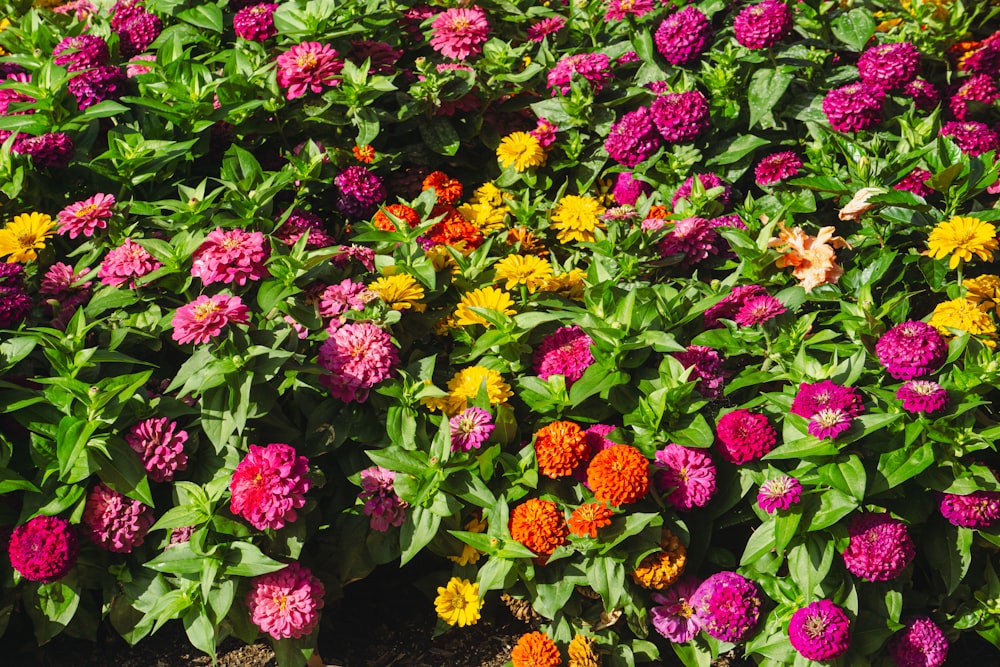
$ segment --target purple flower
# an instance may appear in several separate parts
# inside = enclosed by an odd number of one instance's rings
[[[15,328],[27,318],[33,306],[32,301],[22,285],[0,286],[0,328]]]
[[[706,346],[690,345],[682,352],[676,352],[672,355],[686,368],[692,368],[688,381],[697,380],[696,390],[706,398],[713,399],[721,397],[726,374],[723,368],[723,359],[718,351]]]
[[[787,311],[785,305],[775,297],[766,294],[748,298],[732,318],[740,326],[748,327],[763,323]]]
[[[118,28],[114,28],[118,34],[121,56],[126,59],[139,54],[146,50],[160,34],[163,28],[161,20],[155,15],[146,11],[138,3],[134,3],[133,7],[139,7],[138,11],[132,12],[129,17],[121,22]]]
[[[866,49],[858,59],[858,68],[860,77],[863,83],[885,90],[902,87],[914,80],[919,70],[920,60],[920,51],[910,42],[880,44]]]
[[[333,180],[340,192],[340,196],[337,201],[337,207],[340,212],[350,217],[361,219],[370,218],[377,210],[379,204],[385,201],[387,193],[383,180],[363,166],[357,165],[346,168]]]
[[[912,98],[916,110],[925,111],[931,111],[940,103],[940,93],[935,85],[921,78],[917,77],[904,87],[904,93]]]
[[[660,137],[653,122],[652,111],[646,107],[641,107],[633,111],[624,114],[611,128],[603,146],[612,159],[627,167],[633,167],[654,154],[660,146]]]
[[[939,135],[950,137],[958,146],[962,152],[970,156],[975,156],[1000,147],[1000,135],[984,123],[973,121],[952,121],[944,124],[940,130]]]
[[[785,510],[801,501],[802,486],[798,479],[785,475],[765,481],[759,488],[757,499],[758,504],[766,513],[771,514],[778,510]]]
[[[68,72],[76,72],[88,69],[107,65],[110,58],[109,48],[104,39],[96,35],[83,34],[64,38],[54,49],[53,54],[55,64],[66,68]]]
[[[664,499],[669,504],[680,511],[690,510],[707,504],[716,491],[716,468],[710,456],[703,450],[685,447],[672,443],[655,453],[653,480],[659,493],[668,493]]]
[[[293,245],[300,239],[303,234],[308,234],[305,247],[310,250],[335,245],[335,239],[326,232],[324,221],[320,216],[295,207],[286,220],[273,234],[275,238],[289,245]]]
[[[658,52],[672,65],[682,65],[693,61],[706,49],[712,32],[711,25],[706,16],[696,6],[690,5],[673,13],[663,20],[653,36]]]
[[[1000,76],[1000,40],[995,33],[982,42],[981,46],[963,58],[961,64],[961,68],[970,72],[989,75],[995,77]]]
[[[760,186],[772,185],[797,175],[803,163],[796,153],[792,151],[784,151],[769,155],[761,160],[755,168],[755,182]]]
[[[710,113],[706,99],[698,90],[679,93],[669,93],[659,96],[651,106],[652,118],[662,137],[669,143],[681,143],[694,140],[710,126]]]
[[[939,505],[939,510],[944,518],[948,520],[952,525],[969,528],[989,528],[1000,518],[1000,492],[986,491],[975,491],[967,495],[941,494]]]
[[[839,410],[853,417],[859,415],[863,410],[862,398],[855,388],[839,385],[827,379],[816,383],[800,383],[799,389],[793,401],[790,412],[808,419],[824,409]]]
[[[478,407],[469,407],[449,420],[451,432],[451,446],[453,451],[469,451],[473,449],[479,449],[489,438],[495,427],[490,413]]]
[[[577,325],[566,327],[561,327],[545,338],[533,354],[533,370],[543,381],[554,375],[564,375],[567,388],[577,381],[594,361],[590,348],[594,341]]]
[[[547,74],[547,86],[554,95],[557,91],[567,96],[572,88],[570,84],[574,74],[578,75],[590,83],[593,87],[595,93],[601,89],[614,78],[610,68],[610,61],[607,55],[603,53],[564,55]]]
[[[934,190],[925,184],[927,180],[931,178],[932,174],[928,171],[919,167],[913,169],[896,184],[892,187],[897,190],[907,191],[925,198],[933,194]]]
[[[916,555],[915,547],[905,524],[886,513],[862,513],[854,516],[848,526],[850,541],[848,546],[842,554],[846,568],[853,574],[867,581],[887,581],[898,577]]]
[[[372,529],[381,532],[386,532],[390,526],[399,527],[405,520],[405,509],[409,505],[400,499],[394,490],[394,484],[395,472],[378,466],[373,466],[361,471],[361,483],[362,489],[358,497],[363,503],[363,512],[370,517],[370,525]]]
[[[279,5],[270,3],[260,3],[240,9],[233,17],[233,25],[236,36],[250,41],[263,42],[277,34],[277,30],[274,23],[273,15]]]
[[[710,636],[726,642],[738,642],[744,639],[758,622],[762,604],[762,597],[759,589],[754,582],[735,572],[723,571],[711,576],[700,585],[690,599],[697,621]]]
[[[822,108],[834,130],[842,132],[855,132],[868,129],[881,121],[883,103],[885,94],[883,90],[859,82],[830,90],[824,98]]]
[[[903,620],[906,626],[891,638],[888,645],[889,652],[897,667],[941,667],[946,662],[949,644],[943,631],[928,616],[916,616]]]
[[[616,177],[615,183],[612,192],[616,202],[620,205],[625,206],[633,206],[641,195],[648,195],[652,193],[652,186],[645,182],[634,178],[632,172],[619,172]],[[650,130],[653,126],[650,122]]]
[[[789,641],[799,654],[811,660],[822,661],[831,660],[845,653],[848,649],[850,641],[850,619],[842,608],[827,599],[821,599],[797,610],[790,619],[788,631]]]
[[[47,133],[43,135],[19,138],[14,145],[15,152],[28,155],[31,159],[34,166],[41,167],[63,168],[67,166],[72,156],[74,149],[74,144],[71,138],[66,133]]]
[[[69,91],[76,99],[80,111],[106,100],[120,98],[123,93],[123,87],[126,80],[125,74],[120,67],[94,67],[80,72],[71,78],[67,87]]]
[[[345,58],[356,65],[361,66],[365,60],[369,60],[369,74],[392,74],[396,63],[403,54],[402,50],[394,49],[389,43],[370,40],[356,40],[351,42],[351,47]]]
[[[793,25],[792,12],[785,3],[778,0],[765,0],[757,4],[746,7],[738,14],[734,22],[735,37],[740,44],[750,49],[762,49],[771,48],[791,32]]]
[[[669,587],[665,593],[654,592],[651,597],[655,606],[650,609],[652,624],[659,634],[672,642],[683,643],[691,640],[700,632],[701,626],[690,601],[700,585],[698,580],[687,576]]]
[[[722,187],[723,191],[715,197],[715,200],[721,203],[724,207],[728,208],[730,202],[731,192],[731,186],[714,173],[708,173],[704,174],[697,174],[687,178],[676,191],[670,204],[675,208],[679,200],[684,199],[690,199],[694,184],[695,177],[699,180],[702,186],[706,191],[713,188]]]

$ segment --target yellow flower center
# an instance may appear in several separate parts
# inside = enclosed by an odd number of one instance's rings
[[[194,316],[195,320],[200,322],[210,315],[210,314],[219,310],[218,305],[213,301],[209,300],[196,306],[194,309]]]

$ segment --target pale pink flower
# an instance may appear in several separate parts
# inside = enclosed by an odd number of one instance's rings
[[[209,233],[206,239],[193,254],[192,275],[201,279],[206,286],[216,282],[245,285],[248,280],[259,280],[269,275],[264,264],[269,255],[269,248],[265,247],[265,238],[261,232],[247,232],[241,229],[224,230],[220,227]]]
[[[127,238],[122,245],[108,252],[99,268],[98,275],[104,285],[118,286],[127,283],[130,288],[135,288],[135,279],[146,275],[162,267],[162,264],[140,245]]]
[[[324,588],[321,582],[305,567],[297,563],[291,563],[281,570],[256,577],[252,583],[246,601],[251,620],[259,629],[275,639],[298,638],[311,634],[318,624],[319,611],[324,605]]]

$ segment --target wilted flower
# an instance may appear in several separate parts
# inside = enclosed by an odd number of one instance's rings
[[[405,510],[409,504],[399,498],[394,489],[395,472],[378,466],[373,466],[360,472],[360,481],[362,490],[357,497],[363,502],[363,513],[370,517],[370,527],[374,530],[381,532],[386,532],[390,526],[399,527],[406,520]]]
[[[840,211],[838,215],[840,220],[849,220],[858,221],[867,212],[874,208],[875,204],[868,202],[872,197],[887,192],[884,188],[866,187],[857,191],[849,202]]]

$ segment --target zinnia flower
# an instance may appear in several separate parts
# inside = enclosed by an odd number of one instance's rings
[[[568,659],[568,667],[600,667],[601,659],[599,655],[594,648],[595,641],[594,637],[582,634],[576,634],[570,642],[567,648]],[[623,4],[630,0],[620,0]]]
[[[504,380],[499,372],[479,366],[471,366],[463,369],[455,374],[447,384],[449,392],[448,397],[423,399],[424,403],[431,409],[442,409],[451,417],[468,408],[468,402],[478,396],[480,389],[484,385],[491,405],[499,405],[505,403],[513,394],[510,387]]]
[[[545,338],[533,354],[533,369],[540,379],[547,380],[553,375],[563,375],[567,388],[581,378],[586,370],[594,361],[591,351],[593,340],[578,326],[574,325],[567,327],[561,327]]]
[[[935,259],[943,259],[950,254],[949,269],[956,269],[961,261],[970,261],[974,255],[986,263],[993,260],[994,252],[998,250],[997,229],[993,224],[974,217],[954,216],[949,220],[938,223],[928,236],[928,255]]]
[[[868,581],[886,581],[897,578],[917,554],[905,523],[892,517],[886,513],[862,513],[854,516],[848,526],[849,544],[843,553],[845,566],[851,573]]]
[[[673,353],[673,357],[679,361],[686,369],[691,369],[688,381],[697,381],[696,390],[703,396],[710,399],[719,398],[722,394],[726,373],[723,369],[723,358],[717,350],[706,346],[691,345],[687,347],[685,351]]]
[[[587,468],[587,486],[592,490],[597,501],[605,501],[614,507],[640,500],[647,493],[649,481],[649,462],[638,449],[629,445],[617,444],[598,452],[591,460]]]
[[[92,236],[96,229],[103,229],[112,215],[114,206],[116,202],[113,195],[99,193],[91,197],[71,204],[60,211],[57,216],[60,226],[58,230],[59,234],[68,234],[69,238],[74,239],[81,234],[87,237]]]
[[[509,522],[509,529],[512,539],[518,541],[537,555],[539,562],[543,563],[559,546],[565,543],[568,530],[563,514],[552,501],[535,498],[531,498],[518,505],[511,510]]]
[[[255,577],[251,583],[251,589],[245,598],[251,620],[260,630],[275,639],[300,638],[311,634],[319,622],[319,610],[323,608],[325,591],[323,585],[308,568],[294,562],[280,570]]]
[[[581,538],[587,537],[596,539],[598,529],[610,525],[614,513],[605,503],[586,503],[576,508],[572,513],[568,521],[569,531],[574,535]]]
[[[710,23],[704,13],[693,5],[689,5],[669,15],[661,23],[654,34],[654,42],[660,54],[672,65],[684,65],[694,60],[706,49],[712,32]]]
[[[32,164],[37,168],[63,168],[67,166],[72,156],[75,147],[73,141],[66,133],[58,132],[49,132],[41,135],[19,138],[14,145],[14,152],[27,155],[31,158]],[[6,253],[0,252],[0,256]]]
[[[415,210],[408,206],[403,204],[391,204],[376,213],[372,221],[373,225],[380,230],[392,232],[397,230],[396,223],[390,216],[403,223],[410,228],[414,227],[420,224],[421,220],[420,216]]]
[[[729,462],[738,465],[759,459],[772,450],[777,441],[776,433],[765,415],[744,409],[736,409],[719,418],[716,431],[716,443],[722,456]]]
[[[87,34],[64,37],[53,50],[54,64],[67,68],[67,72],[77,72],[107,65],[110,58],[109,48],[105,40],[101,36]]]
[[[37,250],[44,249],[46,240],[54,234],[54,224],[50,216],[42,213],[33,212],[28,214],[17,215],[0,230],[0,257],[7,256],[7,263],[19,262],[24,263],[37,259]]]
[[[921,197],[926,198],[932,195],[934,191],[930,187],[926,185],[926,181],[933,176],[930,172],[921,168],[914,168],[897,183],[892,187],[897,190],[908,191]]]
[[[707,100],[699,90],[676,93],[667,93],[659,96],[651,105],[652,118],[663,139],[672,144],[692,141],[710,126],[711,118]]]
[[[108,487],[102,482],[89,491],[83,513],[82,525],[88,536],[102,549],[116,553],[131,553],[134,548],[142,545],[147,532],[155,520],[152,508],[145,505],[137,500],[130,499]]]
[[[265,239],[261,232],[247,232],[241,229],[224,230],[220,226],[208,234],[207,238],[193,253],[191,275],[200,278],[206,286],[218,282],[226,284],[235,283],[242,286],[249,281],[259,280],[270,275],[264,265],[269,255],[269,248],[265,248]]]
[[[451,436],[451,445],[452,451],[469,451],[473,449],[479,449],[489,438],[495,427],[490,413],[478,407],[469,407],[453,417],[449,421]]]
[[[485,14],[480,7],[474,5],[469,7],[452,8],[440,13],[431,24],[433,34],[430,40],[432,48],[446,57],[458,60],[464,60],[472,55],[478,55],[482,50],[482,44],[488,39],[489,25]]]
[[[472,308],[481,308],[505,315],[513,315],[516,311],[512,308],[513,301],[507,292],[493,287],[487,286],[464,294],[456,309],[456,325],[461,326],[480,324],[488,328],[494,326],[486,318],[472,310]]]
[[[767,186],[775,184],[797,175],[803,164],[801,159],[794,151],[783,151],[766,156],[757,165],[754,172],[756,183],[760,186]]]
[[[764,49],[771,48],[791,32],[793,25],[792,11],[785,3],[778,0],[763,0],[765,1],[744,8],[737,16],[734,22],[735,37],[740,44],[750,49]]]
[[[369,523],[372,529],[381,532],[386,532],[390,526],[400,527],[406,518],[405,510],[409,504],[399,498],[394,489],[395,472],[378,466],[373,466],[360,472],[360,482],[362,490],[357,497],[362,501],[364,514],[370,517]]]
[[[627,167],[634,167],[654,154],[660,146],[660,136],[654,123],[651,109],[646,107],[640,107],[623,115],[613,124],[605,140],[604,147],[610,157],[619,163]],[[629,203],[619,200],[620,204]]]
[[[249,310],[239,297],[222,294],[211,295],[201,295],[191,302],[177,309],[171,321],[173,339],[180,344],[190,343],[203,344],[220,335],[225,327],[230,324],[249,324]]]
[[[305,95],[308,89],[317,94],[322,92],[323,88],[338,85],[340,81],[337,77],[343,68],[343,61],[338,58],[337,51],[327,45],[316,42],[303,42],[280,54],[277,59],[277,82],[280,87],[287,88],[286,99],[292,100]]]
[[[261,3],[241,8],[233,17],[233,28],[237,37],[251,41],[263,42],[277,34],[277,30],[274,21],[273,16],[279,5],[272,3]]]
[[[716,468],[710,456],[703,450],[685,447],[671,443],[656,452],[654,464],[654,482],[658,491],[662,493],[670,492],[663,499],[677,510],[682,511],[704,506],[716,492]]]
[[[162,267],[162,263],[155,259],[144,247],[127,237],[122,244],[108,252],[101,264],[98,271],[98,276],[104,285],[119,286],[127,283],[130,288],[135,288],[135,279],[146,275]]]
[[[691,604],[701,628],[714,638],[727,642],[738,642],[744,639],[757,623],[759,618],[762,602],[760,590],[754,582],[735,572],[723,571],[713,575],[701,583],[691,598]]]
[[[527,36],[530,41],[541,42],[545,36],[556,33],[566,25],[566,18],[559,16],[551,16],[542,19],[531,25],[527,28]]]
[[[935,308],[927,322],[939,331],[942,335],[949,336],[953,335],[952,329],[963,331],[975,336],[979,336],[986,339],[986,344],[991,347],[995,344],[994,340],[997,336],[996,326],[989,313],[989,305],[966,297],[961,297],[938,304]]]
[[[554,641],[544,633],[536,631],[522,636],[511,650],[512,667],[557,667],[562,663],[558,647]]]
[[[501,259],[494,265],[497,281],[506,280],[505,288],[510,290],[519,285],[525,285],[531,293],[538,291],[544,284],[546,280],[552,276],[552,267],[548,260],[534,255],[526,255],[512,254]]]
[[[234,515],[243,517],[258,530],[280,529],[298,518],[296,510],[305,505],[305,494],[312,485],[308,476],[308,458],[300,456],[292,446],[282,443],[271,443],[264,447],[250,444],[249,451],[236,467],[229,485],[231,495],[230,508]]]
[[[399,363],[398,353],[388,332],[372,322],[352,322],[338,328],[322,343],[318,355],[317,363],[329,373],[320,377],[320,382],[330,390],[332,396],[346,402],[366,402],[371,388],[392,375]]]
[[[808,292],[822,284],[835,284],[843,274],[843,268],[836,263],[835,248],[852,248],[843,238],[834,235],[835,228],[831,226],[821,228],[817,236],[807,235],[800,227],[794,227],[790,230],[786,229],[783,223],[779,223],[779,238],[769,240],[769,247],[775,248],[783,255],[776,260],[777,268],[792,267],[792,275],[800,281],[800,285]]]
[[[496,151],[497,159],[504,168],[512,167],[517,172],[522,172],[530,168],[534,168],[544,164],[546,157],[545,152],[537,138],[527,132],[520,131],[509,134],[502,139]]]
[[[12,567],[26,580],[48,584],[63,578],[75,566],[79,550],[79,542],[75,528],[67,520],[54,516],[39,515],[14,528],[11,534],[7,549]]]
[[[911,42],[897,42],[880,44],[867,48],[860,56],[857,63],[859,76],[865,84],[886,90],[902,87],[914,80],[918,74],[921,56],[919,50]]]
[[[825,661],[834,659],[846,652],[850,642],[850,619],[842,608],[826,599],[821,599],[797,610],[791,617],[788,629],[789,641],[799,654],[808,659],[818,661]]]
[[[940,495],[939,510],[944,518],[948,520],[952,525],[976,529],[991,527],[1000,517],[1000,492],[988,491],[975,491],[966,495],[960,495],[944,493]]]
[[[949,644],[943,631],[928,616],[916,616],[904,620],[905,627],[892,636],[888,645],[889,652],[897,667],[942,667],[946,662]]]
[[[787,311],[785,305],[775,297],[766,294],[753,297],[747,300],[733,318],[737,325],[748,327],[763,323]]]
[[[997,148],[1000,144],[1000,134],[983,123],[975,121],[951,121],[944,124],[939,131],[940,136],[950,137],[956,144],[962,152],[970,156],[976,156]]]
[[[868,129],[879,123],[882,117],[882,110],[885,94],[882,88],[874,88],[862,82],[856,82],[829,91],[822,102],[822,109],[834,130],[851,133]]]
[[[654,10],[654,4],[652,0],[607,0],[606,5],[605,21],[620,21],[624,20],[626,16],[631,15],[638,18]]]
[[[434,171],[425,177],[422,183],[422,190],[433,189],[436,195],[438,204],[453,205],[457,203],[461,199],[463,192],[463,187],[460,181],[449,176],[445,173],[441,171]]]
[[[912,380],[902,385],[896,392],[895,397],[902,401],[904,410],[913,413],[933,413],[944,409],[949,403],[948,392],[935,382],[924,380]]]
[[[862,398],[857,389],[837,384],[829,380],[824,380],[816,383],[800,383],[799,387],[790,409],[791,413],[809,419],[823,410],[840,410],[852,417],[859,415],[864,410]]]
[[[661,590],[668,587],[676,581],[683,572],[686,565],[686,549],[675,534],[665,527],[662,531],[661,544],[661,550],[648,555],[643,559],[632,573],[632,578],[638,585],[651,590]]]
[[[656,592],[652,594],[651,599],[655,605],[650,610],[652,624],[659,634],[674,643],[685,643],[694,638],[702,629],[691,600],[701,582],[693,578],[683,578],[672,586],[662,593]]]
[[[575,423],[566,421],[553,421],[534,433],[534,446],[539,472],[544,475],[553,479],[571,475],[576,467],[580,465],[589,451],[583,429]]]
[[[595,198],[585,196],[567,195],[561,198],[552,213],[552,228],[557,231],[557,238],[562,244],[573,241],[590,242],[595,240],[595,230],[604,226],[600,221],[600,216],[607,210]]]
[[[807,427],[808,433],[820,439],[833,439],[841,433],[849,429],[852,421],[852,416],[844,410],[837,408],[823,408],[816,412],[811,418]]]
[[[785,510],[801,501],[802,484],[796,479],[786,475],[782,475],[765,482],[760,486],[757,497],[757,503],[766,513],[771,514],[778,510]]]
[[[81,111],[106,100],[115,100],[121,97],[126,79],[125,73],[121,67],[111,66],[104,66],[84,70],[74,75],[68,82],[67,89],[77,100],[77,107]]]
[[[407,273],[397,273],[381,277],[368,285],[368,289],[377,294],[388,307],[394,310],[401,311],[411,309],[417,312],[422,312],[426,305],[418,303],[425,295],[423,287],[413,276]]]
[[[876,355],[891,377],[896,379],[907,380],[927,375],[941,366],[947,357],[948,348],[945,340],[934,327],[924,322],[911,320],[893,326],[880,337],[875,346]]]
[[[126,443],[139,455],[150,479],[155,482],[172,481],[177,470],[186,470],[188,457],[184,451],[184,445],[188,438],[188,432],[178,428],[178,424],[165,417],[145,419],[134,425],[125,436]]]
[[[451,577],[446,586],[437,588],[437,596],[434,602],[437,615],[449,625],[463,627],[476,624],[480,618],[480,612],[483,602],[479,595],[479,585],[458,577]]]
[[[608,56],[603,53],[582,53],[564,56],[550,70],[547,75],[547,86],[555,95],[557,91],[564,95],[568,95],[571,90],[571,82],[575,74],[592,84],[595,93],[601,89],[614,78],[610,68],[610,62]]]

